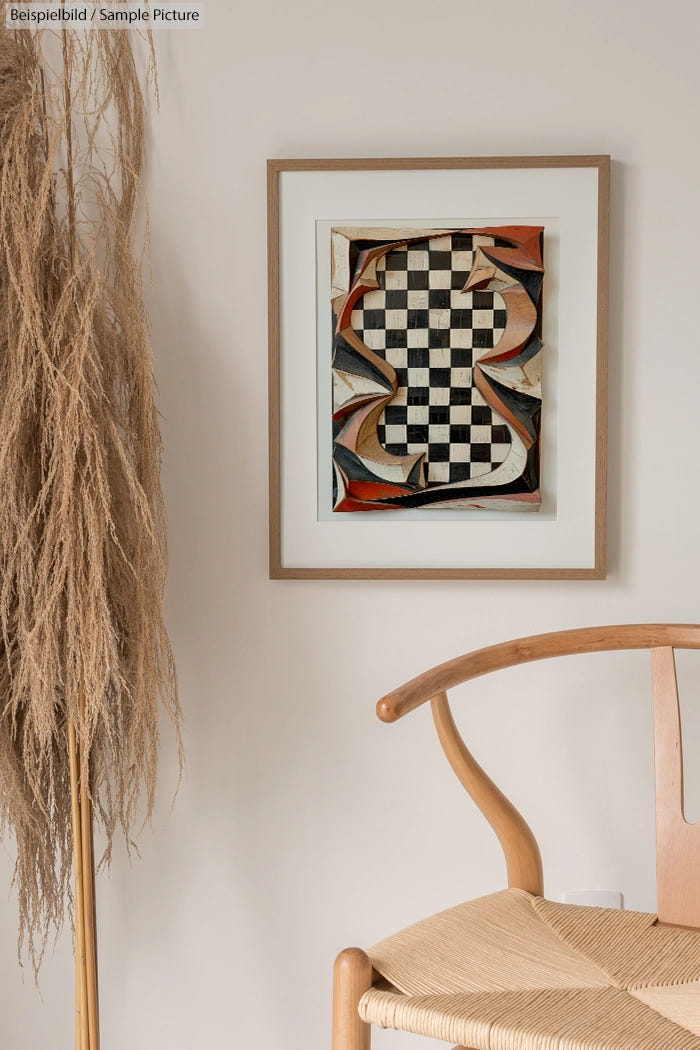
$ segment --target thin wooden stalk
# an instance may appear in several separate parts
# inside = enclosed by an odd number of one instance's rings
[[[87,768],[87,761],[81,752],[80,775],[80,805],[82,856],[83,918],[86,958],[87,1008],[90,1050],[99,1050],[99,1013],[97,983],[96,952],[96,932],[94,886],[94,865],[92,835],[92,810],[89,793],[89,774]]]
[[[90,811],[90,820],[89,824],[90,832],[91,881],[93,908],[93,920],[95,951],[94,962],[94,975],[96,996],[96,1000],[98,1005],[97,1014],[97,1025],[98,1049],[99,1048],[99,957],[97,949],[98,939],[98,934],[96,882],[96,876],[94,859],[95,855],[94,846],[94,822],[92,818],[92,805]]]
[[[76,977],[81,1005],[79,1022],[80,1040],[79,1050],[99,1050],[99,1028],[96,977],[96,955],[92,837],[92,815],[89,794],[89,779],[86,759],[76,745],[75,728],[71,723],[72,742],[71,751],[71,789],[74,814],[73,826],[76,893],[75,910],[76,944]],[[76,219],[72,132],[72,104],[68,55],[67,30],[62,26],[61,36],[64,77],[64,101],[66,117],[66,165],[71,274],[75,272],[76,254]],[[84,697],[80,697],[80,723],[84,723]],[[76,781],[74,786],[74,764]]]
[[[71,720],[68,730],[73,834],[75,886],[75,950],[76,972],[76,1050],[91,1050],[87,1008],[88,998],[86,961],[85,910],[83,887],[82,829],[79,775],[79,759],[75,728]]]

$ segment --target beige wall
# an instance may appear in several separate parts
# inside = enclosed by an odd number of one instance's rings
[[[152,316],[164,425],[172,566],[168,606],[187,722],[188,774],[172,816],[168,810],[175,779],[172,739],[163,733],[162,803],[133,870],[119,853],[110,877],[99,879],[104,1050],[198,1050],[205,1047],[265,1050],[321,1050],[328,1046],[330,966],[336,950],[349,943],[366,944],[424,914],[502,886],[504,872],[498,849],[440,758],[425,711],[391,728],[373,719],[375,697],[432,662],[512,635],[603,621],[698,619],[698,396],[700,373],[696,313],[698,293],[698,6],[689,0],[573,4],[556,1],[349,3],[209,3],[206,29],[159,35],[161,112],[153,118],[151,194],[154,284]],[[269,582],[267,576],[265,157],[471,155],[591,152],[613,154],[611,271],[610,572],[604,583],[483,583]],[[654,908],[650,709],[643,655],[524,670],[472,688],[461,710],[478,755],[519,801],[542,841],[549,896],[580,887],[621,889],[631,907]],[[72,980],[69,939],[64,937],[42,975],[43,1002],[16,968],[14,899],[0,895],[0,1046],[12,1050],[71,1046]],[[0,885],[10,888],[10,852],[0,854]],[[380,1032],[378,1048],[412,1044]]]

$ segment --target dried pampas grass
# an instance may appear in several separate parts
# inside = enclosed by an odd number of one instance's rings
[[[84,770],[89,768],[90,794],[109,855],[115,835],[122,829],[128,843],[152,810],[156,780],[159,700],[173,719],[180,748],[180,717],[172,655],[161,613],[166,565],[163,505],[160,484],[160,441],[140,266],[133,249],[144,149],[144,103],[129,31],[6,30],[4,3],[0,3],[0,816],[3,832],[14,835],[17,851],[15,880],[20,910],[20,939],[37,970],[52,926],[59,930],[71,899],[70,876],[72,853],[68,726],[74,726]]]

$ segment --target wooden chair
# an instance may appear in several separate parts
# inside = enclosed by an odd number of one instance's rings
[[[333,1050],[369,1050],[372,1024],[457,1043],[459,1050],[700,1050],[700,826],[684,821],[682,757],[674,648],[700,649],[700,625],[651,624],[588,628],[545,634],[494,645],[441,664],[385,696],[377,705],[378,718],[391,723],[429,700],[439,739],[451,766],[498,836],[506,858],[509,888],[425,919],[367,951],[350,947],[339,954],[334,971]],[[538,846],[527,823],[471,756],[453,722],[446,691],[459,684],[497,670],[548,657],[626,649],[650,649],[654,709],[658,915],[554,903],[543,898],[542,865]]]

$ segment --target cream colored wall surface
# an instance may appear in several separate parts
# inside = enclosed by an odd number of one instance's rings
[[[172,736],[163,729],[161,796],[157,817],[140,839],[141,859],[130,868],[122,851],[98,884],[103,1050],[322,1050],[329,1047],[331,965],[339,948],[369,944],[412,920],[504,885],[499,847],[448,770],[423,710],[392,727],[373,716],[376,697],[436,661],[510,636],[599,622],[698,620],[698,392],[700,384],[697,313],[700,144],[696,132],[700,11],[695,1],[472,3],[462,1],[340,4],[298,0],[288,4],[207,4],[204,29],[159,34],[161,112],[151,118],[152,332],[164,422],[171,561],[168,616],[178,657],[189,767],[173,813],[168,812],[176,775]],[[267,577],[266,157],[535,154],[610,153],[614,157],[611,241],[609,575],[606,582],[270,582]],[[519,803],[542,843],[548,895],[585,887],[623,890],[628,907],[654,909],[651,713],[646,657],[630,654],[534,666],[472,684],[459,710],[474,751]],[[4,1050],[72,1047],[73,995],[70,937],[64,936],[42,973],[41,998],[16,966],[11,844],[0,855],[0,1044]],[[681,668],[697,701],[700,671],[690,658]],[[416,1045],[410,1038],[379,1032],[375,1047]],[[691,737],[699,738],[700,719],[688,709]]]

